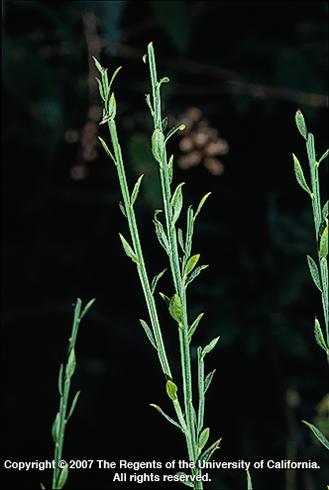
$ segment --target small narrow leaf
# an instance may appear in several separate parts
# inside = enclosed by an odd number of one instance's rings
[[[166,143],[176,132],[185,130],[186,129],[186,125],[184,124],[178,124],[169,130],[166,136],[166,141],[165,139]]]
[[[186,276],[192,272],[200,258],[200,254],[196,254],[189,258],[185,267],[184,274]]]
[[[192,338],[192,337],[199,324],[199,323],[204,315],[204,313],[203,312],[198,315],[198,316],[194,321],[189,329],[188,333],[189,339],[190,343]]]
[[[328,255],[328,226],[326,226],[323,231],[320,239],[319,254],[321,258],[326,258]]]
[[[112,160],[115,164],[116,166],[117,164],[117,163],[113,155],[109,149],[107,145],[104,140],[100,137],[98,135],[98,138],[103,148],[107,154]]]
[[[126,254],[129,258],[138,265],[139,263],[138,258],[134,252],[129,244],[123,236],[124,235],[119,234],[121,242],[123,246],[124,250]]]
[[[111,120],[112,120],[115,118],[116,114],[116,101],[114,93],[113,92],[108,100],[107,107],[107,118]]]
[[[138,195],[141,182],[144,176],[144,174],[142,174],[138,179],[134,186],[133,191],[131,197],[131,206],[133,206],[136,200]]]
[[[195,221],[203,206],[208,198],[211,194],[211,192],[209,192],[205,195],[204,195],[199,204],[196,212],[194,216],[194,221]]]
[[[327,158],[329,153],[329,149],[328,148],[320,158],[317,163],[317,166],[319,166],[322,161],[326,158]]]
[[[41,483],[40,482],[40,487],[42,490],[46,490],[46,487]]]
[[[329,212],[328,211],[328,206],[329,202],[327,199],[327,201],[324,205],[322,211],[322,218],[325,220],[328,216]]]
[[[73,414],[78,400],[80,395],[80,391],[78,391],[75,396],[72,402],[70,410],[66,420],[66,422],[70,419]]]
[[[198,444],[200,451],[203,449],[208,441],[210,432],[210,429],[207,427],[202,431],[200,435]]]
[[[173,419],[169,416],[158,406],[154,404],[150,404],[150,406],[154,408],[168,421],[175,426],[181,430],[182,430],[181,426]]]
[[[105,95],[103,86],[100,80],[96,77],[96,80],[98,84],[99,92],[101,97],[104,102],[106,101],[106,95]]]
[[[166,268],[158,274],[152,279],[151,286],[152,294],[154,294],[157,284],[160,279],[165,273],[167,269]]]
[[[119,205],[119,207],[124,217],[127,218],[127,215],[123,204],[120,200]]]
[[[198,267],[191,273],[191,274],[186,282],[186,288],[201,272],[201,271],[209,267],[209,265],[203,265]]]
[[[61,471],[58,479],[56,488],[60,490],[63,488],[67,480],[69,471],[68,469],[68,465],[65,465],[63,469]]]
[[[182,472],[177,472],[176,475],[177,476],[179,477],[179,482],[191,488],[194,488],[194,484],[188,479],[189,477],[186,473]]]
[[[185,252],[186,256],[191,256],[192,242],[194,227],[194,220],[193,218],[194,214],[192,206],[189,206],[187,212],[187,220],[186,235],[185,248]]]
[[[169,398],[173,401],[177,400],[177,394],[178,388],[176,384],[173,381],[169,380],[168,380],[166,384],[166,391]]]
[[[57,413],[52,426],[52,437],[55,443],[58,442],[59,438],[59,432],[60,426],[59,428],[60,422],[60,415],[58,411]]]
[[[142,56],[142,60],[145,65],[147,62],[147,54],[145,54]]]
[[[98,71],[102,74],[104,71],[104,69],[99,62],[93,55],[92,57],[93,59],[96,67]]]
[[[312,193],[307,184],[304,176],[302,168],[297,158],[293,153],[294,169],[297,181],[302,188],[312,197]]]
[[[60,396],[63,396],[63,364],[61,364],[60,367],[58,379],[58,389]]]
[[[110,92],[111,88],[112,85],[118,73],[122,68],[122,66],[119,66],[114,72],[111,78],[108,88],[108,92]]]
[[[215,347],[220,337],[219,335],[218,337],[214,338],[207,346],[203,348],[202,353],[202,357],[204,358],[206,354],[210,353]]]
[[[170,300],[169,307],[169,311],[171,315],[178,323],[182,323],[183,321],[183,308],[180,297],[177,293],[175,293]]]
[[[76,366],[76,359],[75,352],[74,348],[71,348],[69,355],[68,360],[65,371],[65,377],[69,379],[70,378],[73,376]]]
[[[322,291],[320,278],[317,265],[311,256],[307,255],[307,259],[310,272],[312,278],[315,284],[320,291]]]
[[[176,188],[171,200],[172,212],[172,225],[174,225],[177,221],[180,215],[182,208],[183,204],[183,200],[182,187],[184,184],[184,182],[179,184]]]
[[[161,292],[159,292],[159,294],[161,297],[165,302],[168,307],[169,307],[170,302],[170,298],[168,296]]]
[[[252,482],[251,478],[250,473],[247,469],[246,471],[247,473],[247,490],[253,490]]]
[[[216,371],[216,369],[215,369],[209,373],[208,374],[205,379],[204,386],[204,393],[206,393],[208,389],[209,388],[212,381],[214,375]]]
[[[305,122],[304,117],[301,111],[299,110],[298,110],[295,115],[295,117],[296,125],[300,133],[304,138],[306,141],[308,133]]]
[[[183,232],[181,228],[178,228],[177,233],[178,238],[178,242],[183,252],[184,254],[185,252],[184,243]]]
[[[155,211],[153,222],[155,226],[155,229],[156,235],[161,246],[163,247],[167,254],[169,254],[169,250],[170,248],[168,239],[163,227],[162,223],[158,220],[157,215],[160,211],[161,210],[156,210],[158,211]]]
[[[315,339],[318,345],[328,354],[329,348],[326,344],[324,339],[323,332],[322,332],[320,324],[317,318],[315,318],[314,331]]]
[[[221,441],[221,437],[220,439],[216,440],[208,449],[203,452],[199,458],[200,461],[209,461],[209,460],[214,452],[218,449],[219,449],[219,445]]]
[[[171,185],[173,178],[173,160],[174,156],[172,155],[171,155],[168,162],[168,172],[169,182]]]
[[[153,347],[157,350],[157,349],[153,334],[150,328],[146,322],[142,319],[139,319],[139,321],[144,330],[145,333]]]
[[[155,159],[158,163],[162,163],[164,152],[165,144],[165,140],[163,132],[158,128],[157,128],[153,131],[152,138],[152,152]]]
[[[80,316],[80,320],[82,320],[88,312],[94,303],[95,303],[96,299],[94,298],[91,300],[90,300],[84,308]]]
[[[145,94],[145,96],[146,102],[150,110],[152,117],[154,113],[154,110],[151,103],[151,99],[150,94]]]
[[[322,432],[313,425],[304,420],[301,421],[311,429],[313,433],[316,437],[327,450],[329,450],[329,442],[326,437],[322,434]]]

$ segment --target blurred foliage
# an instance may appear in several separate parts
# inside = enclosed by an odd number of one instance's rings
[[[150,39],[156,44],[160,75],[169,75],[173,83],[164,89],[166,114],[178,118],[189,108],[198,108],[208,122],[228,143],[230,152],[220,157],[225,173],[215,176],[201,162],[184,170],[176,164],[176,182],[184,181],[185,202],[196,204],[206,191],[213,192],[197,226],[195,249],[210,266],[191,287],[191,315],[207,312],[196,341],[204,344],[213,336],[221,334],[221,346],[208,363],[218,371],[210,396],[209,425],[223,437],[222,460],[275,457],[284,460],[287,446],[295,448],[297,460],[313,458],[321,462],[324,457],[299,420],[315,420],[322,428],[323,411],[317,409],[327,374],[313,336],[313,318],[322,308],[307,271],[306,253],[314,253],[312,216],[304,195],[296,185],[291,158],[292,150],[305,162],[304,149],[294,125],[294,111],[300,106],[322,152],[327,146],[328,7],[325,2],[251,2],[158,1],[64,2],[60,1],[5,1],[3,7],[3,135],[2,224],[3,316],[6,368],[5,407],[7,414],[6,448],[10,455],[25,458],[33,440],[30,458],[45,459],[52,446],[47,432],[54,412],[57,367],[63,353],[73,297],[98,298],[81,338],[81,407],[68,438],[70,455],[108,457],[108,439],[112,438],[111,457],[148,458],[155,432],[163,442],[151,448],[157,458],[180,457],[185,449],[179,442],[172,449],[172,435],[147,410],[147,402],[161,402],[163,387],[152,352],[147,349],[136,320],[145,311],[134,270],[122,254],[118,233],[126,227],[117,203],[120,199],[115,169],[98,147],[97,134],[107,135],[97,124],[98,99],[89,55],[95,53],[108,68],[124,67],[115,83],[122,146],[131,183],[140,172],[146,174],[137,205],[141,231],[151,273],[160,270],[164,256],[154,240],[152,210],[160,205],[158,176],[148,147],[151,125],[144,97],[149,89],[148,74],[141,58]],[[286,488],[283,472],[259,472],[254,478],[254,488]],[[213,488],[240,489],[244,483],[244,474],[213,474]],[[76,476],[76,488],[108,488],[106,476],[92,473]],[[299,472],[294,490],[318,489],[324,473]],[[35,486],[39,476],[32,473],[23,477],[10,475],[7,488]],[[293,410],[294,426],[289,421],[286,393],[290,388],[298,392],[301,401]],[[164,309],[160,308],[169,347],[176,344],[176,333]],[[124,438],[115,435],[108,414],[125,428]],[[171,141],[176,163],[182,153],[179,136]],[[139,414],[138,425],[128,414],[133,399]],[[34,413],[25,401],[42,397]],[[38,434],[32,433],[31,417],[38,417]],[[170,294],[169,278],[163,278],[163,290]],[[130,441],[145,440],[145,446],[136,446]],[[131,365],[139,366],[139,373],[131,373]],[[323,183],[328,172],[323,165]],[[80,424],[86,428],[80,439]],[[15,348],[15,365],[10,360]]]

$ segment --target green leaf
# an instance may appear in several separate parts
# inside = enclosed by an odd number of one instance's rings
[[[75,396],[72,402],[70,410],[66,420],[66,422],[70,419],[73,414],[78,400],[80,395],[80,391],[78,391]]]
[[[150,110],[152,117],[154,114],[154,110],[151,103],[151,99],[150,94],[145,94],[145,96],[146,102]]]
[[[167,270],[166,268],[158,274],[152,279],[151,286],[152,294],[154,294],[157,284],[160,279],[165,273]]]
[[[103,85],[100,80],[96,77],[96,80],[98,84],[99,92],[101,97],[104,102],[106,101],[106,96],[104,90]]]
[[[185,253],[184,242],[183,236],[183,232],[181,228],[178,228],[177,232],[178,240],[180,246],[183,252],[184,253]]]
[[[208,441],[210,432],[210,429],[207,427],[202,431],[200,435],[198,445],[201,452],[203,448],[204,448]]]
[[[206,393],[208,389],[209,388],[212,381],[214,375],[216,371],[216,369],[214,369],[214,370],[207,374],[206,379],[205,377],[204,388],[204,393]]]
[[[184,182],[179,184],[176,188],[171,200],[172,212],[173,212],[172,219],[172,226],[176,223],[180,215],[182,208],[183,204],[183,200],[182,187],[185,183]]]
[[[306,145],[309,162],[312,167],[314,167],[316,164],[317,166],[316,159],[315,149],[314,142],[314,136],[312,133],[308,133],[307,138]]]
[[[208,192],[208,193],[204,195],[199,204],[196,212],[194,216],[194,221],[195,221],[203,206],[208,198],[211,194],[211,192]]]
[[[191,274],[186,282],[186,288],[201,272],[201,271],[209,267],[209,265],[203,265],[198,267],[191,273]]]
[[[136,200],[138,195],[141,182],[144,176],[144,174],[142,174],[138,179],[134,186],[133,191],[131,197],[131,206],[133,206]]]
[[[185,476],[184,477],[184,479],[180,479],[179,482],[191,488],[194,488],[194,484],[190,481],[188,479],[188,475],[186,473],[182,472],[178,472],[175,474],[179,477]]]
[[[170,298],[163,293],[161,292],[159,292],[159,294],[161,297],[165,302],[168,307],[169,307],[170,302]]]
[[[171,155],[168,162],[168,172],[169,182],[171,185],[173,178],[173,160],[174,156],[172,155]]]
[[[169,380],[168,380],[166,384],[166,391],[169,398],[173,401],[177,400],[177,394],[178,388],[176,384],[173,381]]]
[[[68,360],[65,371],[65,377],[69,379],[70,378],[73,376],[76,366],[76,360],[75,351],[73,347],[72,347],[69,354]]]
[[[206,354],[210,353],[215,347],[220,337],[219,335],[218,337],[214,338],[207,346],[203,348],[202,353],[202,357],[204,358]]]
[[[68,469],[68,465],[65,465],[63,469],[61,471],[59,475],[59,477],[57,481],[57,485],[56,488],[60,490],[61,489],[63,488],[67,480],[69,471]]]
[[[111,119],[112,120],[115,118],[116,114],[116,101],[114,93],[113,92],[108,100],[107,107],[107,118]]]
[[[328,216],[329,212],[328,211],[328,206],[329,202],[327,199],[327,201],[324,205],[322,211],[322,218],[325,220]]]
[[[312,278],[314,282],[318,289],[322,292],[321,285],[320,277],[319,275],[318,268],[315,262],[311,256],[307,255],[307,259],[310,272]]]
[[[327,158],[329,153],[329,149],[328,148],[320,158],[317,163],[317,166],[319,166],[322,161],[326,158]]]
[[[163,227],[162,223],[158,220],[157,215],[157,214],[162,211],[159,210],[155,211],[153,222],[155,226],[155,229],[156,235],[160,244],[164,249],[169,256],[169,250],[170,248],[168,239]]]
[[[112,160],[115,164],[116,166],[117,164],[117,163],[113,155],[109,149],[107,145],[104,140],[100,137],[98,135],[98,138],[103,148],[107,154]]]
[[[122,68],[122,66],[119,66],[114,72],[111,78],[108,88],[108,92],[110,92],[112,85],[118,73]]]
[[[61,397],[63,394],[63,364],[61,364],[60,367],[58,379],[58,390]]]
[[[198,316],[194,321],[189,329],[188,334],[189,338],[189,342],[191,342],[192,337],[199,324],[199,323],[204,315],[204,313],[203,312],[198,315]]]
[[[60,420],[60,416],[59,412],[57,412],[52,427],[52,437],[54,442],[57,443],[59,439]]]
[[[313,433],[316,437],[327,450],[329,450],[329,442],[326,437],[322,434],[322,432],[313,425],[309,423],[304,420],[301,421],[311,429]]]
[[[320,324],[317,318],[315,318],[314,331],[315,339],[318,345],[328,354],[328,351],[329,349],[325,342],[323,334],[321,328]]]
[[[145,332],[145,333],[153,347],[157,350],[156,344],[154,338],[152,331],[148,325],[143,319],[139,319],[139,321]]]
[[[196,254],[191,257],[188,260],[184,270],[184,275],[186,276],[190,273],[192,272],[200,258],[200,254]]]
[[[123,236],[119,232],[120,239],[122,243],[124,250],[127,256],[134,262],[138,265],[139,265],[139,261],[137,256],[134,252],[129,244]]]
[[[328,226],[326,226],[323,231],[320,239],[319,254],[321,258],[326,258],[328,255]]]
[[[127,215],[123,204],[120,200],[119,203],[119,207],[124,217],[127,218]]]
[[[181,426],[173,419],[169,416],[158,406],[154,404],[150,404],[150,406],[154,408],[168,421],[175,426],[181,430],[182,430]]]
[[[306,141],[308,133],[305,122],[304,117],[301,111],[299,110],[298,110],[295,115],[295,117],[296,125],[300,133],[304,138]]]
[[[161,164],[163,160],[165,145],[165,138],[163,133],[160,128],[156,128],[153,132],[152,137],[152,152],[154,157],[157,162]]]
[[[94,298],[90,300],[84,308],[80,316],[80,320],[82,320],[88,312],[94,303],[95,303],[96,299]]]
[[[98,71],[102,74],[104,71],[104,69],[97,59],[93,56],[92,57],[93,59],[96,67]]]
[[[171,315],[179,324],[183,323],[183,308],[180,297],[177,293],[175,293],[170,300],[169,307],[169,311]]]
[[[307,184],[304,176],[302,168],[296,156],[293,153],[294,168],[297,181],[302,188],[312,197],[312,193]]]
[[[186,235],[185,248],[185,252],[186,256],[190,256],[192,247],[192,242],[194,227],[194,221],[193,216],[194,214],[192,206],[189,206],[187,212],[187,220]]]
[[[247,490],[253,490],[252,482],[250,474],[248,470],[246,470],[247,472]]]
[[[219,449],[219,445],[221,441],[222,438],[216,440],[208,449],[203,452],[199,458],[200,461],[209,461],[209,460],[214,452],[218,449]]]

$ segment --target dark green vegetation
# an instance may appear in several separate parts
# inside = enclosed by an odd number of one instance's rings
[[[164,88],[165,112],[178,118],[191,107],[188,118],[195,118],[193,129],[213,139],[219,154],[208,156],[200,135],[195,142],[188,131],[185,142],[178,134],[171,139],[172,152],[181,157],[175,184],[185,180],[186,201],[196,205],[207,190],[213,193],[202,213],[194,246],[210,266],[190,288],[192,314],[207,311],[194,340],[201,346],[220,333],[221,345],[208,359],[208,369],[218,369],[208,396],[207,426],[224,438],[217,459],[316,459],[324,468],[327,456],[300,420],[305,419],[326,432],[327,403],[321,403],[328,377],[325,356],[313,340],[314,314],[321,311],[321,299],[309,278],[304,256],[316,256],[313,215],[304,193],[296,186],[290,153],[301,156],[305,148],[292,120],[298,107],[315,135],[319,155],[327,148],[327,7],[325,3],[250,3],[184,2],[11,2],[3,3],[3,178],[2,321],[6,367],[3,373],[5,419],[3,440],[5,457],[26,460],[52,458],[52,446],[49,431],[57,401],[56,381],[74,297],[98,298],[88,317],[88,326],[79,332],[79,368],[74,379],[82,394],[66,435],[65,452],[73,458],[172,459],[186,453],[183,440],[179,443],[170,429],[147,404],[155,401],[162,407],[167,399],[160,370],[155,369],[153,352],[135,318],[145,317],[145,309],[133,266],[123,256],[117,232],[127,232],[117,203],[120,199],[114,167],[98,147],[99,100],[92,55],[109,67],[123,66],[116,95],[119,108],[118,129],[131,184],[141,172],[146,176],[137,204],[145,254],[153,256],[152,276],[164,267],[162,249],[153,245],[152,209],[159,206],[159,188],[148,137],[153,124],[143,98],[147,90],[147,67],[141,60],[145,46],[152,38],[157,46],[159,72],[168,74],[173,82]],[[324,471],[277,471],[252,472],[254,489],[317,490],[324,481]],[[109,488],[108,471],[76,471],[71,474],[66,488]],[[245,488],[245,473],[225,471],[213,473],[213,489],[234,490]],[[44,474],[6,472],[7,488],[36,488],[39,481],[49,481]],[[176,329],[167,321],[168,344],[176,342]],[[325,161],[321,163],[324,183],[327,171]],[[164,326],[168,314],[163,308]]]

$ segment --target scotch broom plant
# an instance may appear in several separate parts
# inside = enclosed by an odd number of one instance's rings
[[[52,479],[52,489],[62,489],[67,481],[69,471],[67,463],[62,459],[66,426],[76,407],[80,393],[80,391],[77,391],[69,407],[69,399],[71,387],[71,380],[76,369],[76,358],[75,349],[79,328],[81,321],[88,312],[95,300],[93,299],[87,303],[82,311],[82,300],[78,298],[75,305],[71,335],[68,342],[67,359],[65,366],[61,363],[58,378],[59,406],[52,428],[52,435],[54,443],[54,465]],[[45,488],[42,484],[41,488]]]
[[[309,166],[311,185],[309,186],[304,175],[302,167],[297,157],[293,154],[294,169],[297,181],[304,191],[308,194],[311,201],[314,220],[315,236],[316,241],[317,255],[313,258],[307,254],[307,261],[311,276],[315,285],[320,292],[322,302],[324,327],[320,327],[322,322],[315,316],[314,325],[314,334],[316,342],[320,348],[324,351],[329,365],[329,337],[328,314],[328,211],[328,199],[322,206],[320,190],[319,168],[322,161],[328,157],[329,150],[326,150],[321,157],[317,159],[313,134],[307,130],[306,124],[302,112],[298,110],[295,116],[296,125],[300,133],[305,140]],[[320,442],[329,450],[329,442],[321,431],[312,424],[302,421],[309,427]]]
[[[179,429],[185,437],[188,456],[188,460],[194,464],[190,475],[179,473],[180,481],[195,490],[203,490],[202,471],[200,461],[208,461],[219,446],[221,438],[207,446],[210,433],[210,428],[205,426],[205,395],[213,379],[214,371],[205,374],[205,358],[215,347],[220,337],[217,337],[204,347],[197,347],[197,395],[193,392],[193,379],[191,357],[192,339],[204,313],[200,313],[194,320],[189,317],[187,295],[188,287],[207,265],[199,265],[200,254],[193,251],[193,237],[196,220],[210,192],[202,198],[196,210],[190,205],[186,211],[185,231],[180,223],[183,210],[183,182],[173,188],[173,156],[167,157],[167,143],[176,132],[185,128],[182,124],[167,130],[161,107],[161,86],[169,81],[168,77],[158,78],[153,43],[147,46],[147,54],[143,56],[144,63],[148,63],[151,82],[151,93],[146,95],[146,100],[153,122],[153,132],[151,138],[151,148],[160,178],[163,209],[155,210],[153,220],[156,236],[167,257],[172,283],[172,291],[169,297],[161,292],[157,295],[156,290],[165,269],[150,280],[143,253],[135,211],[135,204],[144,175],[140,175],[131,192],[128,185],[125,167],[117,132],[116,119],[116,101],[112,86],[113,81],[121,67],[117,69],[109,80],[107,70],[94,58],[95,64],[101,76],[97,79],[103,107],[103,117],[100,124],[107,124],[111,142],[111,150],[103,138],[99,138],[101,144],[116,168],[122,196],[121,210],[127,222],[130,238],[119,235],[125,252],[135,265],[144,295],[148,313],[148,322],[142,319],[139,320],[146,335],[156,352],[165,381],[165,389],[173,408],[174,416],[169,416],[157,405],[151,404],[165,419]],[[180,359],[182,387],[173,374],[169,362],[158,314],[157,300],[159,295],[166,303],[169,315],[175,321],[180,351]]]

